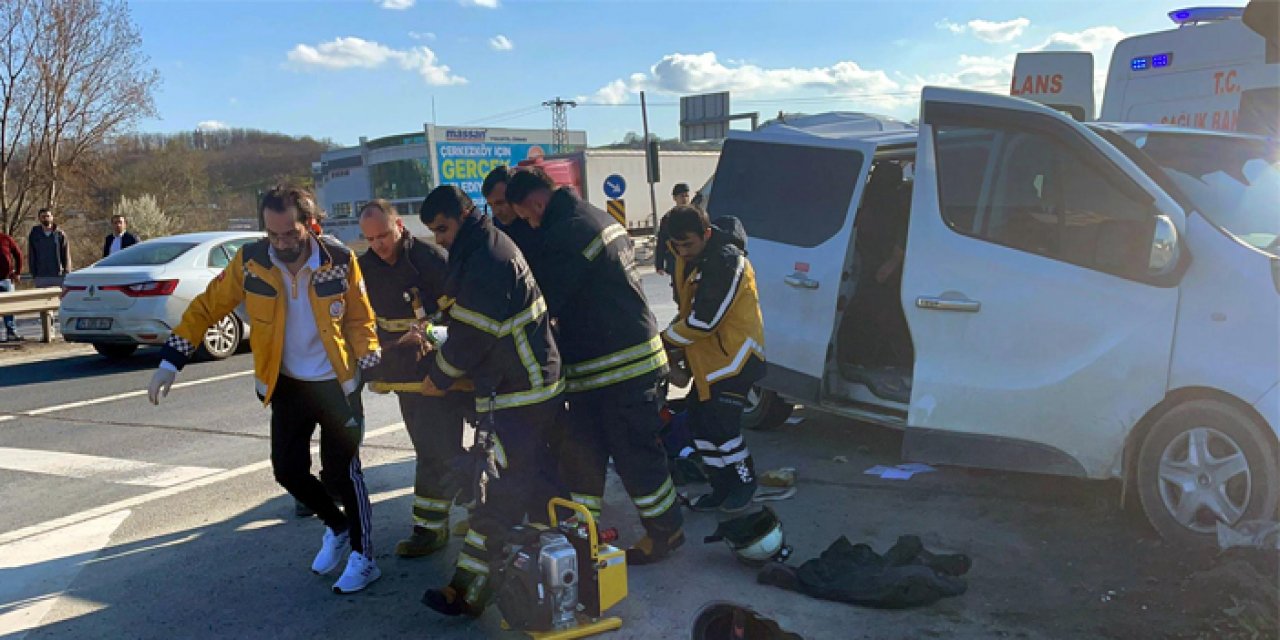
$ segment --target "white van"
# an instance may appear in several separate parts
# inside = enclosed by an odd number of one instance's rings
[[[753,132],[730,132],[716,174],[709,216],[734,215],[746,226],[764,316],[768,373],[752,396],[748,425],[766,429],[784,421],[793,404],[904,429],[903,457],[910,460],[1125,481],[1160,534],[1183,542],[1211,539],[1217,524],[1271,517],[1280,501],[1280,389],[1280,161],[1274,141],[1237,134],[1155,126],[1082,124],[1052,109],[1020,98],[932,87],[923,90],[919,130],[874,132],[772,126]]]

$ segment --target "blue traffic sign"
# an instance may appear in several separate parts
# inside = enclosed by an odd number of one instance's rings
[[[603,186],[604,195],[609,198],[618,198],[622,197],[626,190],[626,181],[620,174],[612,174],[605,179]]]

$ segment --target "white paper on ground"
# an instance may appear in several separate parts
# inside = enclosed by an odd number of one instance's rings
[[[880,476],[886,471],[891,469],[882,465],[877,465],[864,471],[864,475],[873,475]]]
[[[796,425],[802,423],[806,418],[798,416],[794,416],[786,419],[785,424],[792,425]]]
[[[915,473],[910,471],[899,469],[888,469],[879,475],[882,479],[897,480],[909,480]]]
[[[926,473],[936,471],[936,469],[928,464],[920,463],[908,463],[896,465],[896,468],[914,473]]]

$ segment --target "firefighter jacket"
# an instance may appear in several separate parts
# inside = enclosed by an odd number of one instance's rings
[[[666,353],[634,267],[634,248],[625,229],[608,214],[578,198],[571,190],[560,188],[550,197],[540,230],[544,238],[532,265],[558,329],[556,336],[565,364],[566,385],[569,392],[587,391],[633,381],[637,385],[650,386],[667,371]]]
[[[560,354],[551,335],[547,304],[524,257],[510,238],[495,228],[488,217],[472,214],[465,217],[449,252],[449,268],[442,305],[449,328],[448,337],[439,347],[428,365],[428,375],[438,389],[449,389],[459,378],[470,377],[474,385],[477,411],[502,410],[534,405],[560,397],[564,387],[560,369]]]
[[[369,300],[376,318],[378,340],[383,347],[381,364],[369,372],[370,388],[378,393],[393,390],[398,383],[412,383],[418,387],[426,375],[428,358],[423,357],[417,346],[399,347],[393,346],[418,320],[414,306],[423,314],[423,319],[432,317],[438,310],[438,298],[442,295],[448,272],[447,253],[437,245],[419,240],[403,232],[399,249],[399,257],[394,264],[388,264],[370,248],[357,258],[367,286]]]
[[[250,323],[250,342],[254,360],[256,390],[266,405],[270,402],[281,368],[288,290],[284,278],[293,276],[284,273],[271,262],[268,240],[262,239],[244,246],[225,269],[189,306],[162,349],[162,358],[180,370],[193,354],[207,329],[243,303]],[[381,356],[374,320],[357,260],[349,249],[333,238],[314,238],[313,250],[318,246],[320,267],[311,277],[307,290],[317,330],[333,370],[344,391],[349,394],[359,389],[359,370],[377,366]]]
[[[746,233],[737,218],[726,216],[713,221],[712,235],[701,255],[689,264],[676,256],[676,278],[679,309],[676,319],[661,335],[671,347],[684,349],[700,400],[710,400],[712,386],[733,379],[737,385],[747,385],[760,379],[765,371],[763,323],[753,269],[745,253]]]

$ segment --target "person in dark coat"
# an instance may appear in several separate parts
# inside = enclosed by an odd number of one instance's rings
[[[124,215],[116,214],[111,217],[111,224],[113,229],[113,233],[107,235],[104,240],[103,253],[104,258],[140,242],[133,233],[127,231],[127,221]]]
[[[45,208],[38,211],[39,225],[33,227],[28,238],[28,257],[31,273],[36,287],[50,287],[61,286],[63,278],[71,271],[68,239],[65,233],[54,221],[52,212]]]

